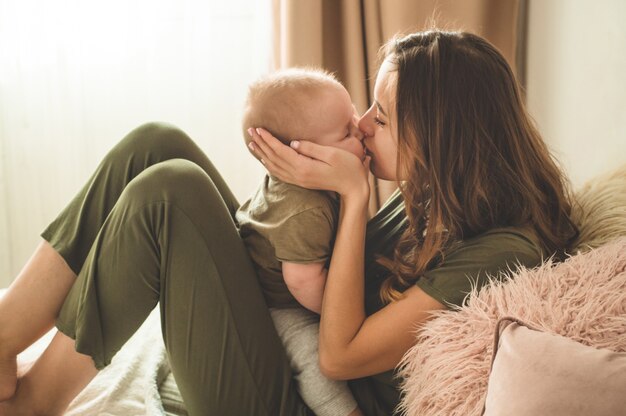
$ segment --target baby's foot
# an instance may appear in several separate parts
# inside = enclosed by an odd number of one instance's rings
[[[13,396],[15,392],[17,384],[17,358],[15,355],[6,357],[0,355],[0,402],[7,400]]]

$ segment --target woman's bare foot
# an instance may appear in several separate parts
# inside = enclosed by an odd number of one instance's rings
[[[17,383],[17,357],[13,355],[4,356],[0,354],[0,402],[10,399],[15,394]]]
[[[0,416],[6,416],[10,415],[11,409],[10,410],[10,405],[6,402],[2,401],[4,402],[0,402]]]
[[[19,376],[15,393],[10,400],[0,403],[0,416],[36,415],[59,416],[63,414],[71,402],[94,377],[98,372],[91,357],[75,351],[75,341],[61,332],[57,331],[46,349],[33,364],[22,360],[22,355],[17,363]],[[23,374],[25,367],[32,365],[27,372]]]
[[[356,409],[351,412],[348,416],[364,416],[364,415],[359,407],[356,408]],[[0,415],[1,416],[1,413]]]
[[[0,402],[0,416],[9,416],[15,414],[15,412],[13,406],[7,401],[2,401],[4,402]]]
[[[39,416],[31,410],[24,409],[20,409],[14,404],[12,398],[11,400],[0,402],[0,416]]]

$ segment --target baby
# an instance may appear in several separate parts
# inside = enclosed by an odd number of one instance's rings
[[[243,239],[256,268],[260,283],[275,326],[286,350],[300,394],[307,405],[318,416],[362,415],[346,383],[327,379],[320,372],[318,361],[319,316],[330,257],[338,220],[339,202],[337,195],[332,192],[306,189],[282,182],[267,174],[258,190],[236,213],[236,219]],[[354,109],[348,92],[333,76],[320,70],[306,69],[290,69],[276,72],[253,83],[249,89],[243,121],[244,136],[247,144],[251,141],[247,130],[252,127],[263,127],[284,143],[294,140],[306,140],[347,150],[363,160],[365,155]]]

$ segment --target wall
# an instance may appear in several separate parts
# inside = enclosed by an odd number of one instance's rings
[[[529,109],[545,139],[569,175],[575,188],[594,176],[626,163],[626,3],[622,0],[602,0],[591,2],[587,0],[529,0],[527,67],[527,96]]]
[[[190,135],[210,157],[240,200],[252,192],[263,176],[265,170],[248,152],[243,143],[240,122],[247,85],[270,67],[270,44],[269,5],[255,0],[165,0],[157,2],[150,0],[116,0],[100,3],[71,0],[56,2],[0,0],[0,287],[5,287],[14,279],[40,240],[39,234],[56,216],[87,179],[108,150],[133,128],[146,121],[161,120],[178,125]]]

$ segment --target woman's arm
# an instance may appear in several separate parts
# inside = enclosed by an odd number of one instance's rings
[[[341,207],[338,229],[324,294],[320,326],[319,352],[322,371],[329,377],[337,379],[352,379],[379,373],[394,368],[408,349],[415,343],[415,330],[429,318],[431,311],[445,308],[442,304],[426,294],[418,286],[407,289],[403,298],[388,305],[373,315],[366,317],[364,306],[364,254],[367,200],[369,196],[369,187],[367,183],[368,160],[359,168],[349,156],[361,164],[355,156],[344,151],[301,141],[297,152],[281,143],[266,132],[261,131],[262,135],[252,134],[256,151],[270,172],[282,180],[302,186],[318,189],[328,189],[340,193]]]
[[[339,226],[324,294],[320,326],[319,352],[321,369],[327,377],[335,379],[354,379],[382,372],[394,368],[406,352],[415,342],[417,327],[428,319],[430,311],[445,308],[442,304],[423,292],[419,287],[413,287],[407,290],[404,298],[388,305],[373,315],[366,317],[364,306],[364,257],[366,214],[366,202],[352,203],[347,199],[342,199]]]
[[[355,194],[351,197],[341,197],[340,209],[337,234],[327,278],[327,282],[322,303],[322,311],[320,323],[319,356],[321,370],[328,377],[336,379],[343,378],[345,365],[354,359],[350,355],[354,353],[352,341],[359,335],[360,329],[366,319],[364,304],[364,263],[365,231],[367,220],[367,200],[369,196],[368,192],[361,195]]]

